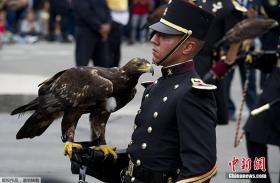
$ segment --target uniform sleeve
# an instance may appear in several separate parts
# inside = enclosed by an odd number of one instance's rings
[[[186,93],[185,95],[178,104],[176,110],[179,137],[180,145],[180,156],[182,164],[181,171],[177,181],[184,183],[191,182],[202,182],[212,177],[216,172],[216,134],[215,130],[216,122],[216,105],[214,97],[212,91],[206,91],[192,90]]]

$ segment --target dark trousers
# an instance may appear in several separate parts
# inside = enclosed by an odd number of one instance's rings
[[[252,179],[251,182],[254,183],[271,183],[270,177],[268,171],[268,161],[267,150],[267,146],[268,145],[255,142],[249,140],[248,134],[246,134],[246,143],[248,155],[249,157],[252,161],[251,169],[250,173],[259,174],[266,174],[267,176],[267,178],[266,179],[260,178],[262,179]],[[266,172],[264,172],[261,170],[254,170],[254,161],[257,156],[257,158],[264,157],[265,159],[266,167]]]
[[[122,29],[123,26],[122,25],[118,23],[113,21],[111,25],[111,29],[108,40],[109,45],[110,57],[110,67],[118,67],[120,62],[121,55],[121,51],[122,33],[123,30]]]
[[[92,59],[93,61],[93,65],[95,66],[106,67],[110,67],[109,58],[108,43],[107,41],[103,41],[101,40],[101,36],[97,33],[92,31],[88,28],[84,27],[76,27],[75,35],[76,41],[76,51],[75,49],[76,65],[79,66],[86,66],[88,65],[90,60]]]
[[[69,23],[70,9],[69,11],[67,10],[62,11],[55,7],[51,7],[49,11],[50,16],[49,21],[49,32],[50,38],[49,36],[50,41],[54,41],[55,39],[55,30],[56,20],[56,16],[60,15],[61,17],[60,25],[61,31],[62,40],[66,40],[69,38],[67,37],[69,33],[68,26],[69,28]]]

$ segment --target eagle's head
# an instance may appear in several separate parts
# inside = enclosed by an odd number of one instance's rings
[[[150,73],[154,74],[154,70],[150,63],[147,60],[139,58],[132,58],[127,64],[122,67],[122,69],[127,75],[132,76],[139,76],[143,74],[144,73]]]
[[[268,29],[271,29],[275,27],[279,26],[279,24],[276,20],[268,18],[263,20],[264,22],[264,24],[265,22],[268,27]]]

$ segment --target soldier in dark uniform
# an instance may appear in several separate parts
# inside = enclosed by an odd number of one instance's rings
[[[135,167],[129,169],[125,178],[125,182],[132,182],[137,179],[140,182],[198,182],[196,181],[206,182],[216,173],[216,139],[215,135],[216,115],[216,105],[212,90],[216,88],[214,85],[208,85],[203,83],[199,78],[194,68],[193,57],[199,51],[202,46],[202,42],[213,19],[213,15],[194,5],[187,3],[182,0],[171,1],[160,21],[149,27],[154,31],[151,41],[153,48],[153,62],[158,65],[162,65],[162,77],[147,87],[144,93],[142,103],[135,120],[135,130],[132,136],[132,140],[127,150],[130,157],[130,167]],[[192,21],[189,17],[196,17]]]
[[[253,162],[256,158],[265,157],[266,173],[261,170],[254,170],[254,168],[251,169],[251,173],[257,173],[263,174],[264,172],[267,176],[267,179],[252,179],[252,183],[271,183],[268,171],[268,164],[267,144],[279,146],[280,147],[280,107],[280,57],[279,59],[280,45],[278,47],[278,61],[277,65],[274,65],[274,68],[270,74],[270,75],[264,84],[262,93],[259,97],[254,108],[258,108],[266,104],[272,104],[268,110],[256,115],[250,116],[244,128],[246,136],[246,142],[248,154],[252,161]],[[262,0],[262,4],[268,16],[276,20],[280,23],[280,0]],[[276,35],[276,40],[278,39],[278,44],[279,44],[280,28],[279,26],[275,29],[271,31],[278,34],[278,38]],[[270,46],[274,45],[274,48],[271,50],[277,50],[277,45],[272,43],[276,42],[274,39],[270,44]],[[261,60],[262,64],[276,63],[271,61],[267,62],[265,60]],[[261,59],[265,57],[261,57]]]
[[[110,29],[111,18],[110,11],[107,5],[105,0],[82,0],[84,1],[76,0],[72,0],[74,14],[76,25],[75,29],[76,49],[75,51],[76,63],[77,66],[87,66],[90,60],[92,59],[95,66],[110,67],[109,58],[108,41],[107,41]]]
[[[213,64],[213,50],[216,50],[215,45],[218,41],[222,39],[226,32],[231,28],[238,22],[242,20],[242,13],[244,10],[244,8],[235,4],[233,4],[231,0],[223,0],[225,1],[217,0],[206,0],[208,1],[200,0],[196,0],[196,4],[209,11],[216,15],[212,25],[206,37],[206,42],[204,46],[198,54],[194,59],[199,61],[195,62],[195,66],[200,77],[204,78],[204,76],[208,73],[211,68]],[[224,80],[216,80],[214,84],[217,85],[217,90],[215,90],[214,94],[216,98],[217,102],[218,112],[218,124],[228,124],[228,117],[226,99],[224,93]]]
[[[204,84],[196,72],[194,66],[193,58],[201,48],[206,34],[213,20],[214,16],[208,12],[183,0],[173,0],[169,5],[160,21],[150,26],[153,31],[151,42],[153,46],[153,62],[157,65],[162,65],[162,76],[154,82],[149,83],[144,93],[141,106],[135,119],[135,129],[132,135],[132,140],[127,149],[129,160],[129,164],[123,177],[122,182],[127,183],[133,182],[138,183],[167,183],[176,182],[180,183],[187,182],[209,182],[212,176],[214,176],[217,170],[216,159],[216,135],[215,131],[216,121],[216,105],[213,93],[217,86]]]

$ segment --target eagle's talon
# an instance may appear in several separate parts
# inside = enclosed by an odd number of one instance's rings
[[[115,153],[116,149],[114,146],[113,148],[105,145],[101,145],[96,147],[93,149],[101,151],[104,153],[105,159],[110,155],[112,155],[115,160],[117,159],[117,156],[118,158],[116,151]]]
[[[71,160],[72,159],[73,149],[74,148],[81,149],[82,147],[82,145],[77,143],[67,142],[66,142],[64,146],[64,153],[65,157],[67,154]]]

